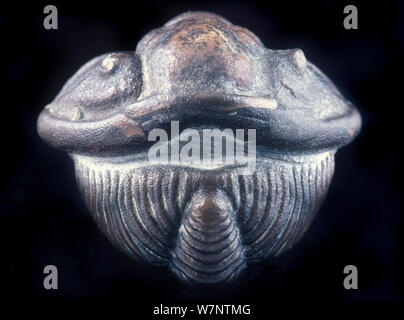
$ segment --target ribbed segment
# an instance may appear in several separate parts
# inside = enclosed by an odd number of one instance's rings
[[[177,187],[168,181],[169,177],[164,176],[160,171],[150,173],[146,171],[139,172],[135,175],[124,173],[111,169],[99,170],[77,163],[77,179],[85,201],[99,226],[113,243],[135,258],[142,258],[156,264],[164,264],[168,262],[170,249],[173,245],[178,232],[180,217],[177,196]]]
[[[250,194],[250,200],[242,202],[239,210],[240,226],[244,244],[247,248],[246,257],[250,260],[261,260],[273,255],[278,255],[294,245],[302,236],[310,225],[321,203],[325,196],[332,178],[334,167],[333,155],[329,154],[318,162],[313,162],[290,164],[273,163],[271,169],[256,175],[252,178],[239,176],[239,188],[241,192],[241,198],[248,199]]]
[[[298,241],[310,225],[328,189],[334,170],[333,153],[312,156],[297,163],[290,163],[268,159],[258,160],[255,174],[243,176],[233,169],[201,170],[195,168],[152,166],[133,168],[131,163],[100,163],[93,159],[79,156],[75,157],[77,181],[83,197],[99,226],[112,241],[132,257],[145,260],[155,264],[168,264],[172,270],[182,278],[192,282],[209,282],[229,281],[236,277],[248,261],[265,259],[270,256],[279,255]]]
[[[221,281],[229,281],[239,273],[245,265],[245,261],[241,241],[240,234],[234,218],[234,209],[230,206],[226,196],[220,193],[216,194],[202,192],[197,193],[197,200],[192,201],[185,210],[183,223],[177,240],[177,244],[172,255],[171,266],[173,270],[187,281],[209,283]],[[223,202],[223,207],[219,204]]]

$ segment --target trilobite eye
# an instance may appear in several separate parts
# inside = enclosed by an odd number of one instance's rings
[[[297,69],[302,72],[304,71],[307,65],[307,60],[302,50],[300,49],[293,49],[291,52],[290,56],[293,66]]]
[[[100,72],[103,74],[111,74],[117,68],[119,61],[119,56],[118,58],[116,54],[109,54],[102,60],[99,67],[100,67]]]
[[[62,90],[54,100],[48,110],[58,117],[75,121],[100,120],[108,117],[117,112],[126,99],[135,99],[139,94],[142,86],[141,71],[141,64],[140,59],[137,55],[130,52],[116,52],[100,56],[95,58],[80,68],[72,78],[67,82]]]

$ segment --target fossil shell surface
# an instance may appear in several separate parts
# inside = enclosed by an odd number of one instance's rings
[[[238,175],[233,169],[203,170],[180,167],[155,167],[147,165],[134,168],[129,163],[115,164],[106,159],[101,162],[86,156],[75,156],[76,176],[83,197],[99,226],[107,235],[110,240],[136,259],[145,259],[155,264],[167,264],[183,279],[200,282],[213,282],[233,279],[246,265],[247,261],[264,259],[271,255],[278,255],[295,243],[309,226],[326,192],[332,177],[334,161],[332,152],[307,157],[300,163],[262,160],[253,175]]]
[[[271,50],[266,48],[254,34],[216,15],[203,12],[189,12],[172,19],[161,28],[152,31],[142,38],[135,52],[119,52],[102,55],[85,64],[65,85],[54,101],[44,108],[38,120],[38,132],[43,139],[52,145],[68,152],[74,160],[77,182],[84,200],[98,225],[113,243],[133,258],[159,265],[166,265],[182,279],[192,282],[212,283],[236,279],[250,261],[258,261],[280,254],[295,244],[309,227],[326,193],[334,171],[334,154],[338,148],[350,142],[360,130],[360,115],[351,103],[344,99],[329,79],[304,57],[302,50]],[[148,161],[148,153],[154,143],[147,138],[154,129],[169,131],[172,121],[178,121],[182,127],[201,133],[205,128],[256,130],[256,146],[254,171],[249,174],[239,174],[239,165],[191,165],[179,162],[161,163]],[[169,143],[179,138],[172,136]]]

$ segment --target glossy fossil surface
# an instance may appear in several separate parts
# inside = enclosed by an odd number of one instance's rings
[[[216,15],[202,12],[189,12],[174,18],[161,28],[152,31],[144,36],[134,52],[119,52],[102,55],[85,64],[65,85],[54,101],[45,107],[38,120],[38,132],[46,142],[69,153],[75,162],[77,181],[83,197],[99,226],[116,245],[132,257],[168,266],[181,278],[188,281],[211,283],[236,279],[249,261],[262,260],[281,253],[299,240],[309,226],[326,193],[333,174],[335,151],[355,138],[360,128],[360,117],[353,105],[344,99],[329,79],[307,60],[301,50],[271,50],[266,48],[254,34]],[[154,128],[169,130],[171,121],[179,121],[181,128],[256,129],[256,170],[249,175],[239,175],[235,166],[190,166],[182,163],[160,164],[147,161],[147,152],[153,144],[147,137]]]

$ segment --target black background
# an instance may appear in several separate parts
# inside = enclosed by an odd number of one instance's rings
[[[399,301],[404,298],[403,221],[401,214],[404,175],[400,153],[403,149],[402,131],[403,85],[402,75],[404,6],[398,2],[342,1],[230,1],[175,2],[150,0],[143,2],[106,1],[89,3],[65,1],[39,2],[35,4],[9,3],[1,8],[1,64],[3,80],[1,91],[1,151],[0,235],[2,290],[9,302],[55,304],[80,301],[113,304],[125,302],[145,319],[152,315],[152,307],[165,303],[197,303],[203,301],[252,304],[254,315],[263,315],[275,305],[291,306],[302,303],[310,308],[330,302],[350,306],[356,303],[362,308],[363,301]],[[250,29],[271,49],[302,48],[309,60],[313,62],[333,80],[344,96],[355,104],[361,112],[364,127],[357,139],[337,153],[335,174],[328,196],[312,226],[301,242],[277,260],[250,266],[243,278],[232,287],[205,288],[184,286],[168,270],[134,262],[114,248],[96,227],[81,200],[75,184],[73,164],[66,154],[43,143],[36,134],[36,118],[44,106],[52,100],[67,79],[82,65],[94,56],[111,51],[134,50],[142,35],[178,14],[189,10],[205,10],[217,13],[234,23]],[[342,283],[344,278],[343,267],[349,264],[355,264],[359,271],[359,290],[344,290]],[[56,4],[59,14],[59,30],[45,30],[43,26],[43,8],[48,4]],[[359,13],[359,30],[345,30],[343,26],[343,7],[355,3]],[[57,265],[59,272],[59,290],[43,289],[43,268],[50,264]]]

